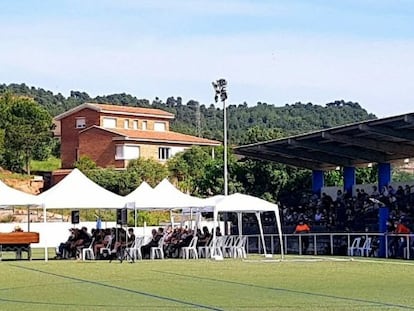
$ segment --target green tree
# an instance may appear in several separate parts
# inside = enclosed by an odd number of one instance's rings
[[[98,168],[96,163],[91,159],[87,156],[81,156],[79,160],[74,163],[74,167],[78,168],[81,171],[85,173],[86,172],[89,170],[96,169]]]
[[[170,174],[170,176],[176,178],[179,187],[182,191],[194,194],[198,193],[197,185],[197,181],[204,177],[206,168],[206,164],[212,159],[211,152],[211,148],[203,148],[199,146],[193,146],[193,147],[177,154],[168,161],[167,164]]]
[[[131,160],[128,165],[127,170],[128,174],[132,174],[131,175],[130,179],[135,180],[136,186],[138,186],[142,181],[146,181],[149,184],[154,187],[161,181],[168,176],[168,171],[167,166],[160,163],[153,159],[148,159],[138,158],[140,159]]]
[[[8,168],[15,171],[22,171],[25,167],[27,174],[30,174],[30,161],[35,153],[42,153],[42,150],[46,150],[52,139],[51,131],[52,129],[52,119],[47,110],[42,107],[33,100],[27,97],[15,96],[10,93],[7,93],[0,97],[0,105],[1,121],[0,126],[4,131],[4,138],[3,165]]]

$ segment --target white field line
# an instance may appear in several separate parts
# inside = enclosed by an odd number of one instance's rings
[[[397,265],[414,266],[414,261],[395,261],[391,259],[376,260],[364,259],[365,258],[347,257],[338,258],[332,257],[311,257],[306,256],[300,257],[280,259],[246,259],[242,262],[252,262],[259,263],[257,262],[266,263],[270,263],[293,262],[322,262],[327,261],[348,262],[371,263],[382,264],[393,265]]]

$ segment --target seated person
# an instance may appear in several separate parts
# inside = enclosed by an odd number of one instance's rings
[[[106,248],[110,246],[112,242],[113,234],[112,235],[112,230],[108,228],[103,231],[101,231],[100,237],[94,246],[94,250],[95,258],[100,258],[100,251],[102,248]]]
[[[70,247],[75,238],[74,229],[75,228],[72,228],[68,230],[70,233],[68,239],[64,242],[60,243],[58,247],[56,249],[56,259],[62,259],[66,257],[69,253]]]
[[[179,242],[184,231],[184,228],[176,228],[166,237],[164,250],[165,254],[165,257],[170,258],[175,258],[179,256],[176,252],[176,244]]]
[[[199,235],[198,233],[198,239],[197,246],[206,246],[210,242],[211,236],[211,235],[207,227],[208,226],[203,226],[202,231]]]
[[[154,229],[152,231],[152,238],[148,244],[141,246],[141,252],[143,260],[145,258],[147,258],[147,260],[150,256],[150,252],[152,247],[158,247],[159,240],[163,237],[163,228],[159,228],[158,230]]]

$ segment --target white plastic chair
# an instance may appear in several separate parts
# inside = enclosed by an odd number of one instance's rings
[[[354,256],[354,252],[359,250],[360,249],[360,245],[361,239],[362,238],[358,237],[354,239],[350,247],[348,247],[348,256]]]
[[[150,254],[150,258],[153,259],[157,258],[164,259],[164,252],[163,248],[164,242],[164,237],[161,237],[158,243],[158,246],[156,247],[151,247]]]
[[[364,256],[368,257],[369,253],[371,250],[371,244],[372,238],[368,237],[370,238],[366,238],[362,246],[358,247],[358,249],[357,249],[360,256]]]
[[[136,237],[134,244],[131,247],[126,249],[126,251],[131,257],[131,259],[137,259],[141,260],[142,259],[141,248],[142,244],[143,246],[144,236],[138,236],[140,237]]]
[[[216,237],[216,241],[215,246],[214,248],[213,243],[211,244],[210,253],[211,258],[212,257],[214,253],[215,257],[223,258],[223,254],[222,249],[224,245],[225,239],[225,237],[223,236],[218,236],[220,237]]]
[[[210,251],[212,247],[212,241],[213,241],[212,237],[211,237],[206,245],[202,246],[198,246],[198,254],[199,258],[206,257],[204,258],[208,258],[210,255]]]
[[[194,236],[190,242],[189,246],[183,247],[182,246],[183,259],[190,259],[190,256],[194,258],[194,259],[198,259],[197,245],[198,237],[196,236]],[[193,256],[190,255],[192,254]]]
[[[224,257],[232,257],[232,250],[235,244],[235,237],[230,235],[226,236],[223,238],[225,239],[222,247],[222,253]]]
[[[232,249],[232,254],[234,258],[238,258],[237,257],[246,259],[245,258],[247,257],[245,248],[247,241],[247,237],[245,236],[240,236],[236,239],[234,247]]]
[[[100,251],[100,255],[104,255],[104,253],[107,253],[109,256],[111,253],[111,251],[113,239],[111,236],[108,240],[108,242],[106,246],[101,248]]]
[[[93,246],[95,239],[96,238],[92,238],[90,245],[86,248],[83,248],[82,251],[82,260],[91,259],[89,260],[94,260],[95,258],[93,247]]]

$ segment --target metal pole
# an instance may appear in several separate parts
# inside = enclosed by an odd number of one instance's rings
[[[215,100],[217,104],[220,100],[222,102],[223,106],[223,125],[224,129],[223,133],[224,137],[223,136],[224,152],[223,158],[224,166],[224,195],[227,196],[228,194],[228,180],[227,157],[227,119],[225,101],[227,98],[227,94],[226,90],[227,82],[225,79],[220,79],[218,80],[212,83],[212,84],[215,90]]]
[[[224,131],[224,195],[227,196],[228,194],[228,177],[227,158],[227,116],[226,111],[225,100],[223,100],[223,105]]]

